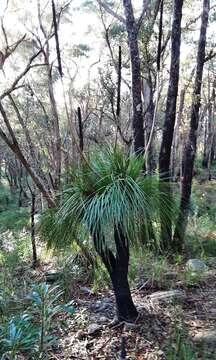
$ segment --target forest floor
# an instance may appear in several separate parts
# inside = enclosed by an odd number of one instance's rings
[[[71,296],[74,300],[76,311],[74,317],[68,316],[57,319],[56,330],[59,340],[58,346],[49,355],[49,359],[77,359],[81,360],[112,359],[121,359],[122,341],[124,341],[126,353],[125,359],[135,360],[177,359],[181,360],[206,359],[216,359],[216,259],[211,259],[211,268],[199,284],[187,284],[182,281],[173,282],[172,291],[166,290],[146,281],[131,293],[140,315],[135,324],[113,322],[115,311],[115,305],[112,292],[107,290],[96,294],[88,288],[77,284],[71,291]],[[169,275],[173,274],[173,268]],[[65,325],[61,326],[62,320]]]

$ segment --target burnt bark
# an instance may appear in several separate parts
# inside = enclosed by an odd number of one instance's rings
[[[179,251],[181,251],[184,245],[184,241],[187,224],[188,220],[190,201],[193,174],[194,162],[196,153],[197,143],[197,133],[199,122],[199,114],[201,102],[201,89],[202,83],[203,71],[205,60],[206,37],[208,22],[210,4],[210,0],[203,0],[203,10],[201,20],[201,25],[197,57],[197,62],[195,80],[192,100],[189,135],[183,158],[184,166],[182,184],[181,199],[180,206],[180,210],[176,225],[174,237],[175,248]]]
[[[121,107],[121,89],[122,71],[122,55],[121,46],[119,46],[118,63],[118,73],[117,90],[117,98],[116,111],[116,115],[118,119],[120,117]]]
[[[138,36],[139,28],[136,22],[134,17],[134,13],[132,5],[131,0],[123,0],[123,3],[125,12],[126,26],[128,37],[128,42],[130,54],[131,63],[132,81],[132,86],[133,108],[133,123],[134,145],[134,150],[136,154],[143,153],[144,149],[144,137],[143,114],[142,104],[141,89],[141,76],[140,57],[138,43]]]
[[[171,198],[171,190],[169,185],[170,177],[170,165],[172,144],[176,114],[176,105],[177,101],[179,77],[180,57],[181,33],[181,24],[182,14],[183,0],[175,0],[174,3],[173,16],[171,40],[171,57],[170,74],[165,116],[159,159],[160,189],[164,194],[164,192],[168,195],[166,196]],[[172,220],[170,214],[163,214],[163,204],[161,207],[161,248],[166,249],[170,247],[172,239]]]
[[[82,120],[81,109],[79,106],[77,110],[78,119],[79,137],[79,145],[81,152],[83,152],[84,146],[83,131],[83,125]]]
[[[56,100],[54,94],[53,82],[52,77],[52,67],[49,65],[47,65],[48,85],[48,89],[51,107],[52,112],[52,116],[54,135],[54,151],[53,155],[55,164],[54,181],[54,190],[58,190],[60,186],[61,176],[61,139],[59,123],[59,118],[57,108]]]
[[[56,50],[58,63],[58,67],[59,73],[62,78],[63,75],[61,59],[61,56],[59,43],[58,30],[57,18],[56,14],[56,10],[54,0],[52,0],[52,6],[53,22],[55,38],[56,46]]]
[[[112,283],[115,296],[116,304],[117,316],[119,321],[133,321],[137,318],[138,314],[137,310],[133,302],[128,281],[129,250],[129,245],[127,240],[120,226],[117,226],[114,231],[114,236],[116,248],[116,255],[114,256],[113,252],[109,249],[105,249],[102,245],[98,234],[94,234],[93,238],[95,247],[97,252],[101,258],[109,274]]]

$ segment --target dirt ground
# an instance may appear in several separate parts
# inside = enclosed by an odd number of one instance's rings
[[[158,289],[148,283],[133,291],[133,298],[140,315],[135,324],[123,323],[114,323],[115,307],[112,291],[103,292],[96,295],[88,288],[74,289],[74,303],[76,310],[74,317],[57,318],[56,333],[60,339],[58,346],[51,352],[49,358],[58,360],[63,359],[96,360],[102,359],[106,360],[117,359],[143,360],[170,359],[188,360],[199,359],[216,359],[216,270],[211,270],[205,280],[198,285],[188,286],[179,281],[175,288],[183,294],[182,298],[169,301],[162,301],[157,299],[157,293]],[[193,355],[182,355],[181,350],[188,345]],[[167,352],[169,348],[173,355],[168,356]],[[156,299],[150,295],[156,292]]]

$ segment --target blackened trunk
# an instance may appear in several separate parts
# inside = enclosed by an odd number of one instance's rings
[[[132,78],[132,86],[133,108],[133,122],[134,144],[134,149],[136,154],[141,154],[144,150],[144,138],[143,115],[142,107],[141,88],[141,78],[140,57],[138,43],[138,27],[135,20],[134,15],[133,8],[130,0],[123,0],[124,9],[125,9],[126,26],[128,37],[128,42],[130,53],[131,64]]]
[[[59,117],[57,107],[56,99],[55,99],[53,83],[52,72],[52,67],[48,62],[47,67],[48,85],[48,89],[52,114],[53,136],[53,150],[54,168],[54,172],[53,176],[54,180],[54,190],[59,190],[61,179],[61,160],[62,162],[61,155],[61,137],[60,130]],[[49,63],[49,54],[46,59],[46,63],[48,61]]]
[[[100,243],[100,239],[96,236],[94,236],[94,242],[96,250],[100,256],[110,276],[112,283],[116,301],[116,305],[117,315],[119,321],[133,321],[138,317],[138,313],[134,304],[132,298],[128,281],[129,250],[129,246],[127,240],[120,227],[114,229],[114,233],[116,249],[116,255],[114,256],[112,252],[108,249],[104,250]]]
[[[80,151],[83,152],[84,146],[83,131],[82,117],[81,113],[81,109],[79,106],[77,110],[78,119],[79,135],[79,143]]]
[[[117,90],[117,98],[116,113],[117,119],[119,119],[121,110],[121,89],[122,71],[122,53],[121,46],[119,46],[118,66],[118,73]]]
[[[133,302],[129,286],[128,279],[129,252],[129,245],[127,240],[120,227],[116,228],[114,233],[116,248],[116,257],[115,266],[112,267],[110,275],[112,282],[116,299],[117,311],[118,318],[121,320],[127,320],[132,321],[136,319],[138,315],[138,313]]]
[[[170,77],[168,90],[164,125],[163,130],[162,141],[160,150],[159,161],[160,183],[160,189],[162,192],[167,194],[167,197],[171,197],[171,190],[169,185],[170,177],[170,164],[172,144],[176,114],[176,106],[178,91],[179,76],[180,56],[181,34],[181,26],[182,12],[183,0],[175,0],[174,3],[173,17],[171,41],[171,56]],[[166,249],[170,247],[172,239],[172,220],[170,214],[163,214],[163,206],[161,203],[161,245],[162,249]]]
[[[180,207],[180,211],[176,226],[174,237],[175,246],[177,250],[181,251],[184,243],[185,234],[187,225],[189,210],[191,192],[193,173],[194,162],[196,153],[197,139],[197,133],[199,122],[199,113],[201,102],[200,95],[201,97],[201,91],[203,72],[205,57],[206,36],[208,21],[210,2],[209,0],[203,0],[203,10],[201,22],[201,26],[197,57],[197,63],[196,72],[193,95],[192,101],[191,114],[189,136],[186,147],[183,159],[184,165],[182,184],[181,198]]]

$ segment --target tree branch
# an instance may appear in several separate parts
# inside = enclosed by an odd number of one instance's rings
[[[31,69],[32,65],[31,65],[34,60],[42,51],[42,49],[40,49],[37,53],[32,55],[27,64],[25,68],[17,77],[9,88],[1,94],[0,99],[1,100],[10,94],[14,89],[18,83],[28,72]]]
[[[118,14],[107,5],[107,4],[100,0],[96,0],[99,5],[100,6],[107,12],[115,18],[125,25],[126,25],[126,20],[122,16]]]
[[[145,16],[146,11],[150,3],[150,0],[143,0],[143,6],[142,11],[138,20],[137,21],[137,30],[139,33],[139,30],[141,26]]]

